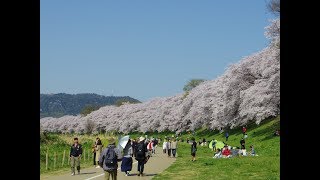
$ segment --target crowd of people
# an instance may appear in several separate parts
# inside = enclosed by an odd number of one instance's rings
[[[108,144],[105,149],[99,137],[97,137],[92,149],[93,157],[93,165],[97,168],[102,168],[105,173],[105,179],[109,180],[110,176],[113,180],[117,180],[117,174],[118,162],[121,162],[121,172],[124,172],[126,176],[130,176],[130,172],[132,171],[133,157],[138,163],[137,172],[138,170],[138,176],[144,176],[144,166],[152,155],[156,154],[156,148],[161,143],[161,139],[152,137],[149,139],[142,136],[136,139],[129,139],[125,146],[123,149],[116,146],[116,142],[114,138],[108,138]],[[194,137],[186,139],[186,142],[191,145],[191,161],[196,161],[197,145],[204,146],[209,146],[214,153],[212,158],[227,158],[245,156],[258,156],[256,153],[253,145],[251,144],[249,154],[246,150],[246,143],[245,139],[248,138],[247,130],[244,126],[242,129],[243,137],[241,138],[239,147],[233,147],[227,144],[229,133],[225,131],[225,142],[220,142],[214,139],[207,142],[205,138],[200,139],[197,143]],[[78,138],[74,138],[74,142],[70,149],[71,171],[72,175],[75,175],[75,167],[80,175],[80,158],[82,154],[82,146],[78,142]],[[175,136],[170,137],[165,137],[162,143],[163,154],[167,154],[167,157],[172,158],[177,157],[178,142],[184,142],[183,139],[179,139]],[[280,135],[280,130],[274,132],[275,137]],[[221,146],[216,147],[219,142]]]
[[[172,157],[175,158],[177,154],[177,150],[178,144],[177,139],[174,137],[170,138],[166,137],[165,138],[162,145],[163,153],[168,155],[168,157]]]

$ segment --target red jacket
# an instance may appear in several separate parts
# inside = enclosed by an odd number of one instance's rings
[[[227,148],[222,151],[222,155],[223,155],[227,156],[231,154],[230,150]]]
[[[241,129],[244,131],[242,132],[246,132],[247,129],[245,128]]]

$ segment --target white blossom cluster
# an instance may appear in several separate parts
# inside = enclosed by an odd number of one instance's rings
[[[166,130],[178,132],[193,130],[200,127],[206,127],[212,129],[228,127],[232,128],[246,124],[249,121],[253,121],[258,124],[263,120],[269,117],[277,116],[280,112],[280,49],[271,45],[257,53],[244,58],[239,62],[228,67],[224,74],[213,80],[206,81],[191,90],[185,98],[183,93],[171,97],[159,98],[155,98],[146,102],[137,104],[125,104],[119,107],[113,106],[106,106],[85,116],[64,116],[60,118],[54,118],[48,117],[40,119],[41,128],[46,131],[67,133],[73,132],[84,133],[87,120],[92,120],[95,124],[95,131],[105,130],[106,131],[116,131],[126,133],[134,131],[146,132],[149,131],[156,131],[160,132]],[[280,41],[280,34],[275,33],[275,28],[280,28],[280,19],[271,22],[271,25],[267,27],[266,36],[272,39],[272,41]]]

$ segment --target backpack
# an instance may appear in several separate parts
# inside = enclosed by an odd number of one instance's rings
[[[109,168],[113,168],[117,167],[117,156],[115,152],[114,148],[108,148],[105,159],[105,165]]]
[[[137,146],[137,155],[135,155],[139,158],[144,158],[145,154],[144,145],[143,143],[139,143]]]

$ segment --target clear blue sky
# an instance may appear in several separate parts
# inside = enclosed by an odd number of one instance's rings
[[[268,41],[264,36],[264,27],[269,24],[267,20],[274,17],[266,11],[265,0],[166,0],[41,0],[41,13],[40,20],[41,40],[40,61],[41,65],[40,80],[40,93],[95,93],[103,95],[128,96],[144,101],[154,97],[171,96],[181,92],[184,85],[188,80],[194,78],[213,79],[223,73],[228,65],[238,61],[243,57],[258,51],[267,46]]]

